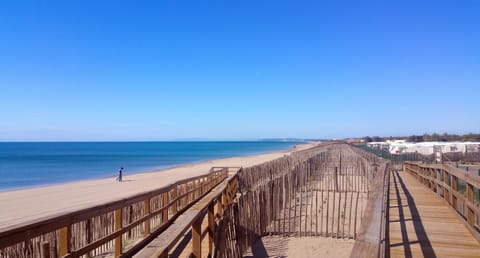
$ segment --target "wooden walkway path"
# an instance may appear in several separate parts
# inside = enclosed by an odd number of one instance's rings
[[[387,229],[389,233],[387,243],[386,257],[480,257],[480,243],[475,239],[466,226],[450,207],[448,207],[444,200],[440,198],[433,192],[419,182],[411,175],[406,172],[395,172],[391,175],[389,197],[390,197],[389,210],[389,218]]]

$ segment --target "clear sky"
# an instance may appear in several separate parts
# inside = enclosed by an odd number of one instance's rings
[[[463,133],[480,132],[480,1],[472,0],[458,1],[257,1],[230,0],[214,1],[88,1],[84,0],[36,1],[3,1],[0,5],[0,140],[161,140],[190,138],[237,139],[280,137],[316,138],[406,135],[438,132]]]

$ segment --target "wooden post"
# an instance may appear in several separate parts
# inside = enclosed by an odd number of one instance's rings
[[[350,207],[349,217],[348,234],[348,238],[352,237],[351,236],[351,223],[352,217],[353,195],[354,192],[351,192],[350,200],[350,204],[349,209]]]
[[[50,247],[49,242],[45,241],[41,243],[41,248],[40,252],[41,258],[50,258]]]
[[[473,185],[472,185],[468,183],[466,185],[467,190],[466,188],[467,200],[472,204],[474,204],[474,189]]]
[[[300,186],[300,190],[299,188],[300,194],[300,201],[299,218],[299,235],[301,238],[302,234],[302,223],[301,225],[302,219],[302,211],[303,195],[303,187]]]
[[[320,231],[320,235],[323,236],[323,222],[324,212],[325,214],[324,209],[324,195],[323,184],[321,187],[321,212]],[[323,182],[323,177],[322,180]]]
[[[337,217],[337,230],[336,237],[339,238],[340,225],[341,217],[341,206],[342,194],[343,193],[339,192],[339,200],[337,210],[338,208]]]
[[[222,197],[221,199],[222,205],[223,207],[227,207],[229,202],[228,201],[228,197],[227,192],[228,194],[228,188],[229,188],[227,184],[226,190],[222,193]]]
[[[329,201],[330,199],[329,194],[330,190],[327,189],[327,207],[326,212],[327,210],[326,215],[326,235],[328,238],[329,234],[329,224],[328,226],[329,220]]]
[[[168,203],[168,192],[164,193],[162,195],[163,198],[162,205],[164,208],[162,212],[162,224],[166,223],[168,220],[168,208],[169,210]]]
[[[193,245],[192,256],[194,258],[201,258],[201,223],[202,221],[200,216],[192,225],[192,247]]]
[[[215,223],[214,205],[213,203],[208,206],[208,228],[209,244],[208,257],[213,257],[213,245],[214,241]]]
[[[469,225],[473,228],[475,228],[475,214],[473,209],[471,209],[469,205],[465,205],[467,206],[467,221]],[[467,196],[467,200],[472,204],[474,204],[474,197],[475,193],[474,192],[474,186],[468,183],[466,184]]]
[[[458,191],[458,177],[457,177],[453,175],[452,176],[452,188],[455,192]]]
[[[216,199],[216,201],[217,211],[220,217],[224,216],[223,215],[223,207],[221,199],[222,198],[220,195],[219,199]]]
[[[331,236],[334,237],[334,232],[335,216],[335,211],[336,197],[335,199],[336,195],[336,191],[334,189],[333,194],[332,211],[331,228]]]
[[[319,183],[318,178],[317,176],[317,180],[315,188],[315,236],[318,236],[318,215],[319,211],[318,206],[318,191]]]
[[[188,188],[188,184],[184,184],[183,187],[183,192],[184,196],[182,200],[182,208],[186,207],[188,202],[188,194],[185,193],[187,193],[189,189]]]
[[[313,215],[315,215],[315,224],[317,224],[317,219],[316,221],[317,215],[317,207],[315,204],[315,211],[313,208],[313,197],[314,193],[316,196],[317,192],[316,185],[317,184],[313,185],[313,182],[315,182],[313,177],[309,177],[311,178],[309,179],[313,181],[309,184],[310,188],[310,236],[312,236],[313,232]]]
[[[172,191],[172,198],[173,202],[172,209],[172,214],[175,215],[177,213],[178,209],[178,204],[177,195],[178,197],[177,187],[175,187]]]
[[[458,192],[458,177],[453,175],[452,176],[452,180],[451,184],[452,192],[452,203],[451,201],[452,207],[456,210],[457,208],[457,198],[454,193]]]
[[[335,167],[334,174],[334,191],[338,191],[338,167]]]
[[[356,239],[357,233],[357,217],[358,211],[357,207],[358,208],[359,192],[358,191],[356,197],[355,212],[355,216],[353,230],[354,239]]]
[[[448,186],[444,188],[444,199],[450,204],[451,204],[450,195],[450,186],[449,174],[448,172],[444,170],[444,183]]]
[[[289,173],[288,176],[288,183],[287,185],[288,195],[287,199],[288,197],[288,233],[289,235],[292,230],[291,229],[291,212],[292,200],[293,202],[295,201],[295,197],[292,197],[291,189],[292,187],[292,180],[291,173]]]
[[[348,199],[347,192],[345,189],[345,193],[344,204],[343,211],[342,228],[342,237],[345,238],[345,221],[347,213],[346,211],[347,197]]]
[[[71,229],[70,225],[65,227],[64,227],[59,230],[59,256],[62,257],[66,255],[70,252],[71,248],[70,243],[71,233]]]
[[[121,230],[122,226],[122,208],[121,208],[114,211],[114,231],[118,231]],[[120,257],[123,248],[122,245],[122,235],[120,235],[115,238],[115,250],[114,257]]]
[[[293,227],[293,231],[296,231],[296,226],[297,210],[297,202],[296,189],[292,189],[293,196],[294,200],[294,210]],[[295,188],[298,184],[298,176],[294,176],[295,180]]]
[[[195,200],[197,195],[196,185],[196,181],[195,179],[192,183],[192,198],[193,202]]]
[[[312,236],[313,228],[314,211],[313,208],[313,199],[314,201],[313,194],[317,195],[315,194],[317,193],[316,189],[313,189],[313,182],[309,182],[310,203],[310,236]],[[314,178],[312,177],[310,177],[309,181],[314,181]],[[315,215],[316,215],[317,213],[315,210]],[[315,220],[317,217],[315,216],[315,217]]]
[[[91,224],[91,219],[86,219],[85,223],[86,233],[85,231],[86,237],[86,242],[87,244],[91,243],[92,239]],[[91,258],[90,251],[85,254],[85,258]]]
[[[150,219],[147,219],[144,223],[144,235],[145,237],[149,235],[150,233],[150,227],[151,229],[150,223]],[[149,215],[150,213],[150,198],[144,200],[144,215]]]
[[[286,176],[284,173],[282,176],[282,191],[283,201],[282,205],[283,211],[283,231],[282,229],[283,236],[285,236],[286,230],[286,223],[287,203],[287,195],[286,182],[285,180]]]

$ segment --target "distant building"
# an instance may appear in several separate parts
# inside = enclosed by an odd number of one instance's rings
[[[373,142],[367,143],[368,146],[374,148],[382,150],[387,151],[393,154],[412,153],[419,153],[425,155],[430,155],[437,152],[442,153],[456,152],[467,153],[473,153],[480,152],[480,142],[427,142],[411,143],[404,140],[396,140],[388,141],[384,142]]]
[[[363,143],[367,142],[364,140],[366,139],[351,138],[350,139],[346,139],[345,141],[350,144]]]

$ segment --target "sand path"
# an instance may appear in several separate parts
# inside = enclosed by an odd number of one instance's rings
[[[248,167],[266,162],[300,150],[311,148],[320,143],[301,144],[292,149],[251,156],[236,157],[213,160],[194,164],[189,164],[163,170],[124,176],[124,182],[116,182],[114,177],[105,179],[80,181],[57,185],[19,190],[0,192],[0,232],[38,220],[110,202],[141,193],[153,190],[183,179],[208,173],[209,169],[214,166]]]
[[[326,237],[291,237],[268,236],[257,239],[250,249],[244,254],[243,258],[254,258],[277,257],[299,258],[312,257],[335,257],[339,258],[344,257],[350,257],[351,252],[355,241],[351,239],[338,239]]]

